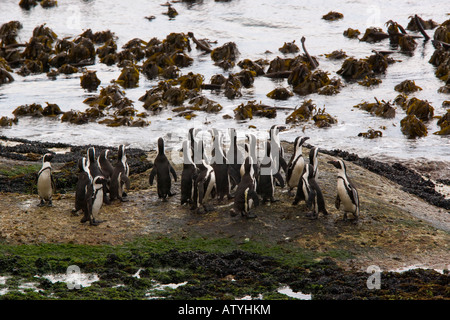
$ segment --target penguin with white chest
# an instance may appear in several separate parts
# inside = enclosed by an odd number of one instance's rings
[[[347,213],[353,213],[355,222],[358,219],[360,211],[360,205],[358,193],[354,185],[350,180],[347,174],[346,164],[341,160],[333,160],[328,162],[338,169],[337,188],[337,194],[335,202],[335,207],[339,210],[342,203],[342,208],[344,211],[344,220],[347,220]]]
[[[267,141],[266,144],[265,155],[261,161],[258,179],[258,183],[256,187],[257,194],[261,195],[263,203],[270,201],[270,203],[278,201],[274,197],[276,180],[283,189],[285,183],[278,168],[276,162],[272,159],[271,145],[274,143]]]
[[[85,195],[86,199],[85,198],[86,203],[83,207],[83,211],[84,215],[80,222],[83,223],[89,221],[89,224],[93,226],[97,226],[101,221],[95,219],[101,208],[103,204],[103,186],[106,180],[103,176],[96,176],[93,180],[91,184],[87,187]]]
[[[192,198],[193,192],[193,185],[196,179],[198,174],[196,165],[194,164],[191,152],[192,151],[189,140],[184,140],[182,149],[183,155],[183,167],[181,177],[181,205],[186,204],[192,204],[193,200]]]
[[[164,147],[164,140],[160,137],[158,140],[158,152],[156,158],[155,158],[153,167],[149,177],[149,183],[151,187],[156,176],[157,184],[157,189],[158,197],[163,201],[167,201],[167,197],[170,197],[176,194],[171,192],[171,182],[170,173],[175,181],[177,181],[177,176],[175,171],[165,154]]]
[[[91,185],[92,187],[93,180],[89,170],[87,166],[87,160],[84,156],[78,160],[78,164],[79,172],[78,177],[75,194],[75,207],[72,211],[72,215],[78,215],[77,211],[81,210],[84,212],[88,211],[87,206],[88,193],[92,195]]]
[[[125,152],[125,146],[120,144],[118,151],[118,160],[114,167],[110,183],[110,202],[118,198],[122,203],[129,200],[125,198],[126,194],[123,189],[125,188],[129,189],[130,185],[129,174],[129,168]]]
[[[308,208],[312,208],[312,212],[307,214],[307,217],[310,217],[312,219],[317,219],[320,212],[324,215],[328,215],[325,204],[324,198],[321,190],[314,176],[314,169],[312,164],[308,164],[304,166],[307,167],[307,186],[304,190],[305,193],[308,192],[306,198],[306,204]]]
[[[108,155],[110,151],[109,149],[106,149],[102,150],[97,160],[98,166],[102,174],[106,181],[104,187],[103,194],[104,192],[104,203],[109,204],[109,199],[110,189],[111,179],[114,169],[111,163],[108,158]]]
[[[229,129],[230,141],[230,146],[226,155],[229,172],[230,180],[232,184],[230,189],[234,189],[239,183],[241,179],[240,170],[241,166],[244,162],[244,157],[241,151],[238,147],[237,142],[237,136],[236,131],[233,127]]]
[[[52,198],[53,192],[55,188],[55,184],[53,179],[52,172],[51,164],[50,162],[54,155],[47,153],[42,157],[42,166],[37,175],[37,186],[38,194],[40,198],[40,202],[37,206],[41,207],[46,205],[50,207],[52,206]]]
[[[304,142],[310,138],[308,137],[297,137],[294,142],[294,152],[287,166],[286,178],[286,182],[289,189],[288,191],[288,195],[291,196],[292,190],[297,187],[302,174],[304,169],[305,163],[302,152],[302,147]]]
[[[207,163],[203,156],[201,162],[196,165],[198,169],[198,175],[194,184],[194,188],[193,205],[190,210],[199,210],[201,206],[205,212],[209,211],[206,205],[206,201],[210,199],[215,198],[216,192],[216,179],[214,170],[212,166]],[[203,141],[199,141],[199,145],[202,156],[204,154],[203,150]]]
[[[237,187],[234,199],[234,203],[233,207],[230,212],[231,216],[235,216],[240,213],[244,217],[248,219],[252,218],[256,218],[256,215],[250,210],[259,205],[259,199],[257,194],[255,190],[254,180],[251,174],[252,162],[251,157],[247,157],[244,163],[244,169],[245,171],[239,184]]]
[[[219,203],[221,203],[226,195],[228,200],[232,198],[230,193],[231,187],[229,172],[229,167],[226,162],[226,158],[222,146],[222,134],[216,129],[212,129],[208,131],[210,131],[212,138],[212,149],[211,154],[212,156],[211,165],[214,171],[216,183],[216,190]]]

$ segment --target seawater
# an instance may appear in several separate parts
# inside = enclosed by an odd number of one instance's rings
[[[236,43],[240,53],[239,60],[264,58],[270,61],[276,57],[289,57],[295,54],[284,55],[278,50],[284,43],[294,41],[301,48],[300,38],[305,35],[308,52],[319,60],[319,69],[329,72],[330,77],[339,77],[336,73],[344,61],[326,59],[325,54],[342,49],[350,56],[361,58],[371,55],[373,50],[391,50],[388,39],[371,44],[344,37],[342,32],[350,27],[361,31],[361,37],[367,27],[379,27],[386,31],[385,23],[390,19],[406,27],[410,16],[417,14],[426,20],[431,19],[440,24],[448,19],[448,1],[442,0],[425,3],[420,0],[386,2],[362,0],[336,1],[310,1],[235,0],[223,3],[210,0],[198,1],[193,4],[171,3],[179,14],[174,20],[163,14],[167,9],[161,1],[75,0],[59,1],[57,7],[46,9],[37,6],[28,11],[22,10],[16,0],[1,0],[0,5],[0,24],[17,19],[23,26],[18,35],[18,41],[23,44],[29,40],[35,27],[44,23],[56,33],[59,39],[66,37],[73,39],[90,27],[93,32],[111,30],[117,37],[118,50],[131,39],[138,38],[147,41],[154,37],[161,40],[173,32],[193,32],[198,39],[206,38],[220,45],[232,41]],[[390,159],[444,161],[450,159],[450,137],[433,135],[439,130],[435,118],[427,124],[429,136],[418,139],[408,139],[400,132],[400,121],[406,114],[400,107],[396,107],[396,118],[383,119],[352,107],[362,101],[375,102],[374,98],[391,101],[398,95],[393,86],[408,78],[424,89],[408,96],[430,101],[437,116],[446,114],[441,102],[449,99],[449,95],[437,93],[437,89],[445,84],[434,76],[435,67],[428,62],[434,51],[431,41],[417,40],[418,44],[412,56],[396,51],[390,56],[398,62],[389,66],[386,73],[381,76],[382,84],[370,88],[348,83],[337,95],[329,96],[314,94],[303,96],[296,95],[285,101],[271,100],[265,95],[276,87],[289,87],[286,79],[278,80],[257,77],[252,88],[242,90],[242,97],[231,100],[221,94],[205,90],[201,93],[222,105],[224,110],[217,114],[198,113],[191,121],[177,116],[169,108],[147,118],[152,123],[145,128],[122,127],[111,128],[100,124],[72,125],[53,119],[23,117],[12,128],[0,128],[0,135],[41,141],[116,146],[120,144],[150,150],[155,148],[158,136],[166,137],[168,148],[179,148],[190,126],[207,130],[214,127],[226,133],[229,127],[237,128],[239,138],[243,139],[246,132],[254,132],[261,140],[268,137],[268,129],[274,124],[284,124],[290,110],[278,110],[276,119],[254,118],[250,121],[224,120],[223,115],[234,116],[233,108],[250,100],[288,109],[294,109],[308,99],[337,119],[338,123],[330,128],[320,129],[310,123],[297,127],[290,127],[280,135],[282,140],[293,141],[299,134],[311,137],[308,143],[327,149],[340,149],[381,160]],[[12,111],[19,105],[35,103],[57,103],[63,111],[84,110],[88,107],[81,101],[99,93],[100,88],[108,85],[120,75],[118,66],[107,66],[98,62],[86,69],[96,71],[101,83],[97,92],[88,92],[80,87],[80,73],[69,75],[59,75],[56,80],[49,79],[45,73],[23,77],[14,73],[15,82],[0,86],[0,116],[12,116]],[[226,71],[214,65],[212,60],[191,42],[192,51],[188,53],[194,60],[193,66],[181,69],[182,75],[191,72],[203,74],[207,83],[213,74],[228,74],[240,71],[239,67]],[[126,89],[126,96],[134,102],[134,107],[140,111],[145,111],[138,99],[161,79],[149,81],[141,74],[138,88]],[[358,133],[385,127],[382,138],[370,140],[358,137]],[[344,19],[331,22],[323,20],[322,16],[332,10],[343,13]],[[432,38],[435,30],[426,30]],[[155,15],[151,22],[144,17]],[[249,130],[249,124],[257,127]]]

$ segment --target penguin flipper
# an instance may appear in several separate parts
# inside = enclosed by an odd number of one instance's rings
[[[53,175],[51,175],[51,186],[53,191],[57,190],[56,189],[56,186],[55,181],[53,177]]]
[[[149,182],[150,186],[153,186],[154,179],[156,175],[156,166],[154,166],[150,174],[149,178]]]
[[[253,200],[255,208],[257,206],[259,206],[259,198],[257,194],[254,190],[253,190],[249,192],[248,196]]]
[[[315,190],[312,188],[311,188],[308,194],[308,199],[306,203],[307,207],[310,208],[312,207],[312,205],[314,202],[317,195]]]
[[[121,176],[121,180],[125,185],[127,190],[130,189],[130,181],[129,177],[128,177],[124,175]]]
[[[287,173],[287,168],[288,166],[284,158],[280,155],[279,163],[280,163],[281,167],[285,173],[286,171]]]
[[[341,201],[339,195],[336,196],[335,205],[336,209],[339,209],[340,207],[340,203]]]
[[[279,172],[275,174],[274,177],[278,182],[281,188],[284,188],[285,184],[284,180],[280,172]]]

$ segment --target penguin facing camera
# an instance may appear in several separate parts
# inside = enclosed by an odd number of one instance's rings
[[[38,194],[40,199],[39,208],[46,205],[50,207],[53,206],[52,201],[52,196],[55,189],[55,183],[53,178],[51,164],[50,162],[54,155],[50,153],[46,153],[42,158],[42,166],[37,175],[36,181],[37,185]]]
[[[228,200],[232,198],[230,193],[231,189],[231,185],[229,173],[229,166],[227,163],[225,155],[222,146],[222,135],[217,129],[212,129],[208,131],[210,131],[212,138],[212,149],[211,153],[212,157],[211,164],[210,164],[214,171],[215,176],[216,190],[219,204],[221,203],[226,195]]]
[[[325,204],[324,198],[321,190],[314,176],[314,172],[313,165],[308,164],[304,165],[309,169],[306,170],[307,174],[307,181],[308,183],[306,189],[307,189],[306,204],[308,208],[312,209],[312,212],[306,214],[306,216],[312,219],[317,219],[319,213],[326,215],[328,215]]]
[[[160,137],[158,140],[158,152],[156,158],[155,158],[153,167],[149,177],[149,182],[150,186],[153,186],[154,178],[156,177],[158,197],[163,201],[167,201],[167,197],[173,197],[176,193],[171,193],[171,182],[170,173],[176,183],[177,179],[177,176],[175,171],[165,154],[164,149],[164,140]]]
[[[258,217],[251,210],[259,205],[259,199],[257,194],[255,190],[254,180],[251,174],[252,166],[252,161],[250,157],[248,157],[245,162],[244,165],[245,172],[236,190],[233,207],[230,212],[230,216],[235,216],[240,213],[242,217],[249,219]]]
[[[110,186],[110,201],[118,199],[122,202],[127,202],[126,195],[124,189],[130,189],[129,171],[129,167],[127,161],[125,150],[125,146],[120,144],[118,151],[118,160],[113,168],[113,172],[111,177]]]

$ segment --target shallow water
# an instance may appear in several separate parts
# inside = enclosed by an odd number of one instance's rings
[[[0,23],[18,19],[23,25],[17,40],[22,43],[28,41],[35,27],[45,23],[61,38],[68,37],[74,38],[88,28],[94,32],[110,29],[117,37],[118,50],[131,39],[140,38],[147,41],[154,37],[162,40],[171,32],[193,32],[198,39],[206,38],[217,42],[217,46],[232,41],[236,43],[240,52],[239,60],[264,58],[270,60],[278,56],[285,56],[277,50],[286,42],[295,41],[300,46],[300,37],[305,36],[307,49],[320,63],[319,69],[329,72],[331,77],[336,76],[344,60],[330,61],[323,54],[342,49],[350,56],[361,58],[371,55],[371,50],[390,50],[389,39],[372,44],[344,37],[342,32],[350,27],[364,32],[367,27],[376,26],[386,30],[385,22],[391,19],[406,27],[411,15],[417,14],[426,20],[431,18],[439,24],[447,20],[448,1],[440,0],[425,4],[420,0],[380,2],[364,0],[342,1],[273,1],[269,0],[217,2],[211,0],[199,1],[193,5],[178,3],[173,4],[179,15],[172,20],[162,13],[168,10],[158,1],[136,0],[132,2],[97,0],[74,0],[60,1],[57,8],[45,9],[38,6],[28,11],[22,10],[15,0],[2,0],[0,7]],[[393,86],[407,79],[413,80],[424,90],[408,95],[429,101],[435,109],[435,115],[442,115],[446,112],[441,103],[449,99],[449,95],[437,93],[437,89],[445,84],[434,76],[435,68],[428,62],[434,50],[431,41],[424,43],[422,39],[417,39],[418,45],[411,57],[397,51],[390,56],[398,61],[388,67],[380,85],[368,89],[356,84],[348,84],[337,95],[329,96],[314,94],[306,96],[295,95],[286,101],[278,101],[267,98],[266,94],[278,86],[289,87],[286,80],[273,80],[258,76],[252,88],[243,90],[241,98],[230,100],[220,94],[204,90],[202,94],[224,106],[219,115],[197,112],[197,117],[190,120],[175,116],[174,112],[165,109],[159,116],[149,116],[150,126],[143,128],[126,127],[112,128],[95,123],[80,126],[62,123],[57,119],[20,118],[19,123],[11,128],[0,128],[0,135],[43,141],[77,144],[94,144],[116,146],[120,144],[154,150],[158,136],[164,136],[169,147],[178,147],[190,127],[205,129],[215,127],[224,131],[230,127],[238,128],[238,137],[244,138],[244,131],[255,132],[261,140],[268,137],[267,131],[273,123],[284,124],[289,110],[278,110],[277,119],[255,118],[251,121],[223,120],[223,114],[234,115],[233,110],[237,105],[252,100],[279,107],[294,108],[310,98],[315,104],[337,118],[338,123],[327,129],[318,129],[310,122],[304,127],[294,127],[280,134],[282,140],[293,141],[297,135],[308,135],[310,144],[327,149],[341,149],[382,160],[390,159],[450,160],[450,139],[431,134],[439,130],[435,119],[427,124],[429,133],[427,137],[411,140],[404,137],[400,130],[400,121],[406,113],[397,106],[395,119],[382,119],[352,107],[363,101],[373,102],[375,96],[380,100],[392,100],[398,95]],[[90,93],[80,88],[80,74],[60,75],[53,81],[44,74],[22,77],[14,73],[15,82],[0,86],[0,116],[12,116],[12,112],[18,105],[47,102],[58,104],[63,111],[84,110],[88,107],[81,101],[97,93],[120,75],[118,66],[106,66],[97,60],[96,65],[87,68],[96,71],[101,83],[97,92]],[[181,69],[182,75],[191,72],[203,74],[207,82],[213,74],[226,74],[240,71],[239,67],[226,71],[214,65],[210,57],[204,54],[191,42],[193,50],[188,53],[194,60],[193,66]],[[136,109],[144,111],[138,98],[160,80],[149,81],[141,74],[138,88],[126,89],[126,96],[133,101]],[[383,138],[369,140],[356,136],[361,132],[366,132],[369,128],[378,129],[384,125]],[[342,12],[345,18],[331,23],[320,18],[332,10]],[[153,15],[157,18],[150,22],[144,17]],[[426,30],[431,37],[435,30]],[[247,129],[251,123],[257,129]]]

